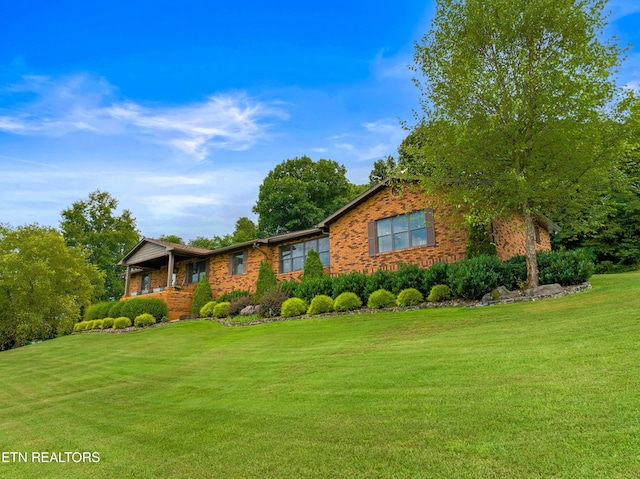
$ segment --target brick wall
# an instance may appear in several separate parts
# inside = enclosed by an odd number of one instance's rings
[[[496,246],[498,256],[501,261],[505,261],[512,257],[525,254],[525,228],[524,223],[520,218],[513,217],[508,220],[502,219],[493,220],[493,235]],[[538,226],[539,241],[536,245],[536,250],[541,251],[551,251],[550,235],[545,228]]]

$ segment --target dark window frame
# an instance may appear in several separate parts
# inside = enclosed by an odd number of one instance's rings
[[[318,237],[283,246],[279,248],[279,274],[288,273],[303,270],[306,259],[309,251],[314,250],[319,254],[323,266],[330,266],[330,245],[329,236]]]
[[[428,209],[417,210],[392,216],[370,221],[368,225],[368,233],[369,255],[371,256],[424,246],[432,246],[436,245],[435,230],[433,216],[433,209],[427,208]],[[412,221],[415,221],[415,214],[424,214],[424,226],[416,227]],[[417,244],[416,240],[422,240],[423,237],[424,241]],[[381,243],[385,244],[381,248]]]

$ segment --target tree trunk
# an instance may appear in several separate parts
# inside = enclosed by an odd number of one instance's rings
[[[533,218],[530,211],[529,212],[526,203],[522,208],[523,219],[525,224],[525,251],[527,270],[527,280],[525,289],[531,289],[539,286],[539,275],[536,251],[536,243],[535,226]]]

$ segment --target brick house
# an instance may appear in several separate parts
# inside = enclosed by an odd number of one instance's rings
[[[334,275],[359,271],[373,272],[379,269],[394,269],[400,261],[425,267],[440,262],[454,262],[464,257],[467,235],[457,210],[409,185],[402,187],[377,184],[310,229],[250,241],[215,250],[209,250],[144,238],[117,264],[127,268],[124,299],[146,294],[161,298],[168,304],[170,319],[177,319],[184,314],[188,314],[195,287],[203,275],[208,278],[214,297],[236,289],[255,290],[259,266],[262,261],[268,262],[276,272],[278,280],[299,279],[302,273],[307,252],[312,249],[318,252],[328,274]],[[524,231],[521,219],[492,221],[492,233],[499,257],[503,260],[524,253]],[[539,250],[550,250],[550,222],[539,218],[536,238]]]

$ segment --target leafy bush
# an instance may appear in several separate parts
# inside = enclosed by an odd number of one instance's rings
[[[101,319],[99,320],[94,320],[93,328],[91,329],[103,329],[103,320]]]
[[[332,278],[332,292],[331,296],[337,299],[337,297],[343,293],[349,292],[354,293],[362,300],[367,298],[365,292],[367,284],[367,277],[365,274],[357,272],[346,274],[341,274]]]
[[[324,269],[320,258],[319,253],[312,249],[307,252],[307,256],[304,265],[302,280],[304,282],[310,279],[325,276]]]
[[[265,293],[274,289],[277,285],[277,280],[276,275],[273,269],[270,264],[264,261],[261,261],[258,273],[258,276],[256,284],[256,291],[255,295],[256,301],[260,302],[262,297]],[[278,308],[278,313],[280,310]]]
[[[199,316],[203,318],[212,317],[213,315],[213,309],[217,303],[216,301],[210,301],[204,305],[201,309],[199,313]]]
[[[526,282],[527,276],[526,256],[515,256],[502,263],[501,268],[502,285],[511,290],[522,289],[522,288]]]
[[[219,302],[228,302],[233,303],[234,301],[245,297],[251,298],[255,295],[251,291],[242,289],[236,289],[238,290],[233,290],[229,292],[224,293],[216,300]]]
[[[309,303],[315,296],[322,295],[331,296],[333,289],[333,284],[332,279],[329,275],[325,275],[318,277],[312,277],[297,284],[294,296],[302,299]]]
[[[334,310],[338,312],[342,312],[356,310],[362,307],[362,301],[359,296],[354,293],[350,292],[344,292],[337,296],[334,302]]]
[[[303,315],[307,312],[307,302],[300,298],[289,298],[282,304],[281,313],[281,317],[291,317]]]
[[[113,329],[124,329],[130,327],[132,324],[131,319],[127,317],[119,317],[114,320]]]
[[[145,313],[140,315],[135,318],[134,323],[135,327],[144,327],[152,325],[156,323],[156,320],[153,315],[152,315],[148,313]]]
[[[279,315],[281,311],[283,303],[290,297],[284,288],[276,287],[264,293],[261,298],[259,303],[260,309],[260,314],[264,317],[274,317]]]
[[[426,273],[426,270],[421,268],[418,265],[412,264],[399,263],[399,269],[392,275],[393,285],[392,291],[394,294],[398,294],[403,290],[410,288],[417,289],[422,293],[422,291],[424,281],[423,279]]]
[[[277,284],[277,288],[282,290],[287,294],[287,298],[292,297],[298,297],[297,293],[300,282],[293,279],[282,281]]]
[[[390,308],[396,306],[396,296],[391,292],[385,289],[380,289],[370,294],[367,304],[368,308],[373,309],[377,309]]]
[[[238,316],[243,309],[252,304],[252,296],[242,296],[230,302],[230,306],[228,309],[228,315],[233,317],[234,316]]]
[[[489,223],[484,225],[472,223],[467,226],[468,235],[465,252],[465,258],[472,258],[484,255],[497,256],[497,250],[491,234],[491,224]]]
[[[312,299],[307,314],[312,315],[325,313],[334,311],[334,300],[330,296],[324,295],[318,295]]]
[[[102,319],[108,316],[109,310],[116,302],[101,302],[90,306],[86,309],[85,320],[89,321],[97,319]]]
[[[579,284],[588,280],[594,272],[595,268],[592,254],[583,248],[574,250],[545,252],[539,252],[537,256],[539,264],[539,279],[541,284],[549,284],[558,283],[563,286],[567,286]]]
[[[115,301],[111,306],[106,317],[109,317],[114,318],[122,316],[122,309],[125,303],[124,301]]]
[[[223,318],[228,316],[229,315],[228,311],[231,304],[230,302],[218,302],[214,307],[212,313],[213,317],[218,318]]]
[[[478,256],[478,257],[465,260],[449,265],[448,269],[447,282],[451,289],[453,296],[466,299],[481,299],[483,295],[491,291],[501,284],[502,280],[502,269],[500,260],[494,256]]]
[[[108,317],[103,319],[103,329],[108,329],[113,327],[114,322],[114,318],[110,317]]]
[[[138,298],[133,298],[125,301],[121,311],[122,317],[127,317],[132,321],[138,316],[145,313],[152,314],[156,320],[160,320],[164,316],[168,315],[168,309],[165,302],[158,298],[147,298],[142,297]]]
[[[422,281],[422,286],[421,290],[424,293],[430,292],[433,286],[441,284],[447,284],[448,277],[448,273],[449,263],[437,263],[429,267],[423,274]]]
[[[208,302],[213,300],[213,296],[210,284],[206,276],[202,276],[194,292],[191,308],[191,314],[198,314],[203,306],[207,304]]]
[[[94,325],[96,320],[92,320],[85,323],[87,323],[85,328],[87,329],[85,330],[90,330],[94,329]]]
[[[78,332],[86,330],[88,323],[87,321],[83,321],[81,322],[75,323],[73,329],[74,332]]]
[[[437,285],[433,286],[427,299],[430,302],[438,302],[447,300],[451,298],[451,292],[450,287],[444,284],[440,284],[442,285]]]
[[[423,294],[418,290],[414,288],[408,288],[402,290],[398,295],[396,302],[398,306],[404,307],[411,306],[415,306],[423,302],[424,298]]]
[[[364,292],[367,298],[374,292],[383,289],[390,291],[392,290],[394,285],[393,280],[393,275],[391,272],[384,270],[378,270],[371,275],[367,277],[367,284]]]

